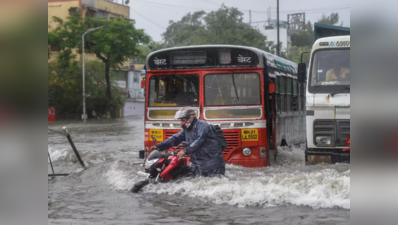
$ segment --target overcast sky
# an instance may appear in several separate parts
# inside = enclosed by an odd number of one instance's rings
[[[162,41],[162,34],[166,29],[170,20],[179,21],[182,17],[188,13],[203,10],[207,12],[214,11],[220,8],[222,2],[228,7],[235,7],[244,13],[244,21],[249,23],[249,10],[251,10],[251,22],[267,20],[269,15],[272,19],[276,19],[276,0],[130,0],[130,17],[136,21],[136,28],[143,29],[156,41]],[[343,26],[350,27],[350,0],[280,0],[280,20],[287,21],[287,14],[305,12],[307,21],[315,22],[322,17],[322,13],[328,15],[333,12],[338,12],[340,16],[340,22],[343,22]],[[114,0],[120,4],[122,0]],[[271,14],[267,15],[270,7]]]

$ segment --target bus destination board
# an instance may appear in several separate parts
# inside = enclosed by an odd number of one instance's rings
[[[191,65],[206,64],[207,59],[206,54],[206,52],[202,51],[198,52],[175,52],[170,54],[170,61],[172,65]]]

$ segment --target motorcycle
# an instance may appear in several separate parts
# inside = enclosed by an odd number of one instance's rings
[[[187,164],[187,160],[186,157],[178,157],[176,149],[182,147],[187,147],[189,146],[188,142],[182,142],[179,146],[173,147],[173,151],[166,154],[162,154],[158,149],[153,150],[146,159],[144,159],[143,167],[145,168],[145,172],[140,171],[136,174],[146,177],[146,179],[138,182],[131,188],[131,192],[136,193],[140,191],[144,187],[150,183],[166,182],[169,181],[174,180],[179,177],[184,177],[188,176],[190,172],[190,168]],[[157,143],[156,138],[152,137],[156,145]]]

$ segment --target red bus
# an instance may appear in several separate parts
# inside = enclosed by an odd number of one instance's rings
[[[146,72],[145,135],[145,145],[146,151],[155,144],[151,137],[156,136],[157,141],[163,141],[181,130],[180,123],[173,119],[176,111],[185,106],[195,107],[198,118],[221,127],[227,142],[227,147],[223,153],[226,162],[241,165],[245,167],[265,167],[275,159],[275,151],[277,146],[295,144],[305,141],[305,107],[304,84],[297,82],[297,64],[256,48],[231,45],[202,45],[171,48],[153,52],[147,57],[145,68]]]

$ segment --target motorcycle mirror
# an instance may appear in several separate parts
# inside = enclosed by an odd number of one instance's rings
[[[157,143],[157,141],[155,136],[152,136],[152,138],[155,143],[156,145]]]

